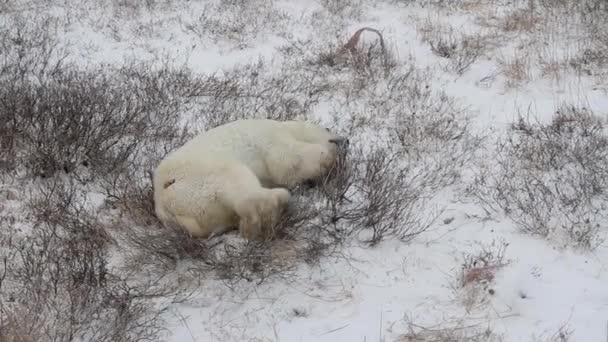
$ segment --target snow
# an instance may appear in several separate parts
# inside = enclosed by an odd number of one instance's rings
[[[351,340],[392,341],[403,331],[396,328],[406,315],[431,325],[441,322],[447,317],[462,317],[467,315],[453,294],[451,286],[456,279],[461,253],[475,249],[474,241],[489,241],[502,238],[511,243],[505,257],[513,261],[496,275],[495,294],[485,308],[468,314],[471,320],[482,318],[493,323],[494,332],[505,334],[505,341],[528,341],[532,334],[547,331],[553,332],[566,323],[575,330],[574,341],[601,341],[605,336],[605,318],[602,313],[608,312],[605,267],[601,257],[556,250],[542,241],[515,233],[508,224],[483,223],[473,219],[466,219],[462,210],[454,209],[455,219],[450,224],[434,232],[437,237],[407,245],[397,242],[387,242],[374,249],[351,249],[345,260],[324,260],[318,270],[301,270],[299,278],[290,283],[239,288],[236,292],[211,283],[205,287],[200,305],[178,309],[181,316],[187,317],[188,325],[177,323],[174,327],[173,341],[240,341],[244,340],[333,341]],[[295,317],[294,309],[305,313],[304,317]]]
[[[294,278],[273,280],[260,285],[242,283],[231,289],[218,280],[207,279],[191,302],[174,305],[166,315],[170,323],[168,341],[395,341],[407,331],[406,315],[422,326],[432,326],[456,318],[489,326],[506,341],[531,341],[533,336],[549,336],[565,324],[573,330],[572,341],[603,341],[607,336],[608,302],[608,245],[603,244],[593,252],[564,248],[540,238],[520,233],[512,222],[502,217],[487,220],[484,211],[472,204],[462,203],[453,198],[439,198],[448,207],[432,228],[409,243],[387,240],[370,249],[354,244],[344,247],[341,257],[333,256],[322,259],[319,266],[300,265]],[[261,57],[267,60],[278,56],[275,49],[286,42],[285,36],[316,39],[319,31],[310,24],[316,20],[333,29],[344,43],[357,28],[368,26],[381,30],[387,45],[394,49],[400,61],[432,70],[432,84],[454,98],[475,116],[472,127],[478,132],[501,136],[521,112],[546,121],[561,103],[583,103],[598,113],[605,113],[608,103],[605,83],[565,70],[557,82],[532,70],[529,82],[510,89],[499,69],[498,56],[506,57],[527,52],[517,51],[515,42],[503,45],[478,60],[462,75],[442,71],[441,65],[447,61],[434,55],[427,44],[421,41],[417,28],[424,21],[437,19],[454,27],[457,32],[480,32],[481,28],[473,22],[474,8],[469,13],[437,11],[431,6],[406,6],[393,2],[363,3],[360,15],[345,18],[315,13],[323,9],[322,3],[285,0],[274,5],[292,17],[281,32],[264,27],[241,48],[234,42],[203,39],[184,29],[185,23],[194,22],[204,9],[204,2],[198,1],[167,5],[167,9],[146,10],[144,5],[138,14],[116,13],[125,9],[85,2],[55,9],[66,22],[59,39],[71,43],[72,61],[84,65],[121,63],[125,57],[142,61],[164,54],[177,65],[183,62],[198,73],[216,73]],[[488,244],[494,241],[508,241],[505,257],[510,262],[498,271],[492,285],[495,295],[481,294],[486,301],[467,310],[456,288],[464,254],[476,253],[480,244]],[[340,106],[330,100],[314,107],[312,117],[327,118],[331,112],[340,112]],[[86,3],[92,6],[85,19],[67,20]],[[377,36],[367,31],[361,41],[374,41]],[[555,41],[555,49],[576,48]],[[573,53],[556,50],[556,58]],[[443,220],[453,218],[447,225]]]

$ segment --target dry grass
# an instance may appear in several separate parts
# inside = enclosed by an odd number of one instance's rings
[[[566,323],[559,327],[556,331],[548,332],[538,335],[534,334],[531,339],[532,342],[567,342],[572,341],[572,337],[574,330]]]
[[[453,286],[453,290],[467,311],[471,311],[473,308],[481,306],[487,303],[489,297],[495,295],[495,290],[493,285],[496,275],[501,269],[509,264],[509,260],[505,260],[505,255],[508,244],[503,241],[493,241],[487,244],[478,243],[478,251],[470,253],[464,255],[461,269]]]
[[[396,341],[403,342],[499,342],[503,341],[503,337],[493,332],[490,327],[481,327],[476,324],[468,324],[462,319],[451,322],[445,322],[432,326],[423,326],[415,323],[410,319],[406,318],[408,332],[397,337]]]
[[[523,53],[511,57],[501,58],[498,61],[500,70],[505,79],[505,88],[518,88],[524,85],[530,81],[532,77],[530,67],[531,69],[529,56]]]
[[[480,58],[486,55],[495,49],[497,36],[491,32],[478,31],[473,33],[464,33],[460,30],[456,30],[448,24],[426,18],[418,27],[418,32],[422,41],[428,43],[432,52],[437,56],[446,59],[446,62],[440,61],[443,70],[447,72],[452,72],[458,75],[462,75]]]
[[[529,8],[524,9],[517,9],[512,11],[500,19],[499,27],[503,30],[507,32],[512,32],[520,34],[524,32],[531,32],[539,23],[540,19],[536,16],[534,11]],[[531,0],[530,3],[534,3]]]

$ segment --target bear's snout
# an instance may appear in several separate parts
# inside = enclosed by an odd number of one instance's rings
[[[349,145],[349,139],[344,137],[336,137],[338,138],[334,138],[327,140],[331,143],[335,144],[340,148],[347,148]]]

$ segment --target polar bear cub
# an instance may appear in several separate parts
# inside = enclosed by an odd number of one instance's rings
[[[181,147],[168,154],[160,163],[153,174],[155,210],[158,217],[164,224],[176,224],[190,233],[194,237],[206,238],[238,227],[241,235],[247,239],[259,238],[263,227],[268,227],[277,217],[280,210],[289,200],[290,194],[287,189],[299,183],[323,176],[333,165],[337,157],[338,149],[349,141],[319,126],[303,121],[279,121],[264,119],[249,119],[235,121],[203,132]]]

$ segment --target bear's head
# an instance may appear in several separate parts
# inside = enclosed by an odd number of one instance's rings
[[[291,132],[291,134],[299,140],[311,143],[317,143],[321,144],[326,143],[334,144],[341,149],[346,149],[350,143],[347,138],[334,133],[330,130],[314,123],[303,121],[288,121],[283,123],[285,124]]]
[[[304,182],[306,187],[313,187],[317,185],[328,177],[337,172],[337,168],[340,168],[347,154],[349,146],[349,139],[334,133],[328,129],[316,124],[304,121],[289,121],[284,123],[294,137],[299,140],[315,144],[321,144],[326,146],[329,153],[322,159],[320,167],[321,171],[315,179],[308,179]]]

